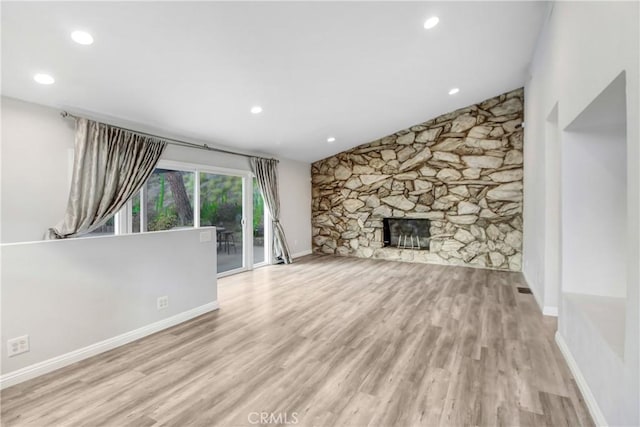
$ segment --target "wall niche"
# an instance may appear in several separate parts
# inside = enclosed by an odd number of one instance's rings
[[[521,88],[447,114],[319,161],[312,164],[312,228],[314,253],[414,262],[461,265],[520,271],[522,258],[523,134],[522,130],[524,93]],[[383,218],[422,218],[430,220],[430,250],[400,249],[383,245]]]

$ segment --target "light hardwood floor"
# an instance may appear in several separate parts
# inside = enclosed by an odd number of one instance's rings
[[[141,340],[11,388],[2,392],[2,425],[204,426],[249,425],[263,413],[273,413],[272,421],[298,421],[298,425],[377,426],[453,426],[464,425],[593,426],[575,384],[553,340],[555,320],[541,316],[532,295],[518,293],[516,287],[524,285],[520,274],[467,268],[308,255],[290,266],[272,266],[219,280],[219,310]]]

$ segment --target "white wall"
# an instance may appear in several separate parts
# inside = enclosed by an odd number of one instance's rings
[[[531,77],[525,86],[526,114],[525,139],[524,274],[540,304],[546,307],[549,293],[557,294],[558,290],[547,288],[544,280],[548,262],[540,258],[539,247],[546,247],[550,230],[547,223],[536,220],[541,215],[545,215],[545,204],[550,198],[548,190],[540,191],[541,186],[561,185],[548,181],[543,169],[539,167],[539,159],[545,155],[547,135],[552,133],[547,122],[556,107],[561,144],[567,140],[566,127],[624,70],[626,77],[626,145],[627,178],[626,201],[627,211],[625,217],[627,237],[624,243],[626,255],[626,284],[624,353],[617,363],[610,363],[610,352],[603,340],[589,338],[595,330],[586,321],[570,309],[563,310],[563,299],[559,303],[559,340],[565,343],[575,362],[571,367],[584,379],[584,384],[592,393],[593,399],[587,402],[598,407],[607,423],[614,425],[640,425],[639,390],[639,339],[640,333],[639,306],[640,257],[639,252],[640,199],[639,82],[639,4],[635,2],[559,2],[554,4],[553,11],[539,39],[530,70]],[[593,261],[561,259],[561,269],[569,268],[589,270]],[[561,196],[563,200],[573,188],[563,188]],[[608,221],[604,218],[602,226],[606,227]],[[558,217],[559,209],[552,214]]]
[[[311,170],[309,164],[284,159],[280,161],[279,172],[279,187],[281,202],[281,222],[286,232],[289,245],[292,255],[301,255],[311,253],[311,194],[310,190],[311,180],[310,174]]]
[[[163,321],[182,315],[179,320],[186,321],[185,314],[194,311],[198,314],[214,309],[217,301],[215,232],[213,228],[204,228],[118,236],[8,244],[2,244],[1,354],[3,386],[7,375],[39,363],[46,365],[34,370],[39,375],[49,367],[56,368],[61,364],[51,362],[52,358],[62,357],[63,361],[75,361],[74,357],[64,355]],[[7,354],[7,339],[29,334],[31,348],[29,352],[9,358]],[[169,296],[169,308],[157,310],[157,298],[161,296]],[[208,233],[213,239],[201,244],[200,233]],[[23,373],[16,380],[28,379],[29,373]],[[109,345],[101,345],[99,349],[108,349]],[[121,338],[116,344],[124,343]]]
[[[589,132],[565,132],[563,136],[562,169],[563,180],[562,221],[562,266],[562,291],[576,293],[614,297],[626,297],[626,218],[626,137],[623,130],[611,128],[607,131]]]
[[[61,120],[60,113],[50,108],[2,97],[1,113],[2,129],[0,145],[1,153],[2,192],[1,229],[0,241],[4,243],[40,240],[48,228],[57,224],[62,218],[66,208],[69,186],[69,167],[68,150],[73,148],[74,140],[73,121]]]
[[[74,132],[73,121],[60,118],[59,110],[2,96],[2,138],[0,147],[2,151],[2,232],[0,239],[3,243],[40,240],[46,229],[58,223],[66,207],[68,192],[68,150],[73,147]],[[310,164],[281,158],[279,166],[282,223],[293,253],[311,252],[311,214],[310,201],[311,195]],[[249,171],[250,167],[246,157],[173,146],[169,146],[163,155],[162,159]],[[131,127],[136,125],[111,121],[115,124]],[[141,130],[159,133],[155,129],[137,127]],[[170,137],[180,137],[176,135],[166,135]]]

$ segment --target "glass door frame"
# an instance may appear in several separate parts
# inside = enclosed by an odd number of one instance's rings
[[[223,277],[241,272],[272,263],[270,238],[271,234],[271,220],[265,208],[265,261],[257,265],[253,265],[253,183],[254,175],[250,171],[219,167],[207,165],[168,160],[160,160],[156,166],[156,168],[190,172],[194,173],[194,190],[193,198],[194,228],[201,228],[200,219],[200,173],[238,177],[242,179],[242,199],[243,203],[242,212],[243,249],[242,260],[242,267],[218,273],[216,277]],[[131,230],[131,215],[120,215],[120,220],[116,220],[116,227],[120,230]],[[123,211],[130,212],[132,208],[128,206]],[[144,217],[143,212],[140,217]]]
[[[219,167],[194,163],[168,160],[160,160],[155,168],[189,172],[194,173],[193,200],[194,228],[201,228],[200,219],[200,173],[238,177],[242,179],[242,195],[243,207],[242,222],[243,242],[242,267],[218,273],[216,277],[223,277],[271,264],[273,263],[272,248],[272,221],[266,205],[264,211],[264,261],[254,265],[253,240],[253,181],[255,177],[251,171]],[[133,202],[129,200],[125,205],[114,217],[115,234],[129,234],[133,232],[132,211]],[[146,197],[146,182],[140,191],[141,200],[140,205],[140,232],[146,233],[146,207],[144,201]]]
[[[262,262],[253,264],[253,268],[257,268],[273,264],[274,262],[272,254],[272,222],[270,214],[263,197],[262,196],[264,209],[263,228],[263,246],[264,254]],[[251,200],[250,202],[252,206],[252,220],[253,218],[253,196],[253,181],[256,177],[252,172],[250,180],[251,184],[251,192],[249,193]],[[253,253],[253,229],[252,231],[251,241],[252,249],[252,255]]]

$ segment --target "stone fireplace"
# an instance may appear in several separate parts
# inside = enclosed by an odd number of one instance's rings
[[[393,247],[402,249],[423,250],[428,250],[430,237],[429,224],[429,219],[388,218],[383,218],[383,243],[384,247]]]
[[[520,271],[522,254],[523,150],[524,91],[517,89],[435,118],[312,164],[312,219],[313,251],[319,253],[402,261],[462,265]],[[415,226],[423,232],[410,231]]]

